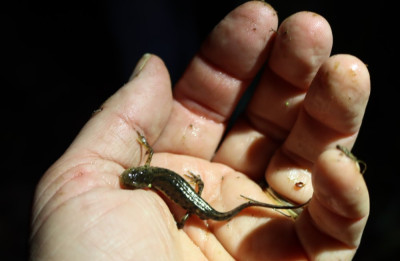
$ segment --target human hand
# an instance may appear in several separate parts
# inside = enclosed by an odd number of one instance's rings
[[[348,55],[329,56],[332,44],[332,35],[328,24],[321,16],[307,12],[295,14],[283,22],[277,32],[277,15],[271,7],[261,2],[248,2],[230,13],[213,31],[176,86],[172,95],[168,73],[162,61],[155,56],[145,55],[139,63],[130,81],[104,103],[101,110],[92,117],[65,153],[44,175],[37,188],[33,211],[31,245],[32,259],[114,260],[145,259],[223,260],[238,259],[258,260],[317,259],[351,259],[357,249],[369,212],[369,195],[363,179],[353,161],[334,148],[338,144],[353,147],[360,126],[369,94],[369,74],[363,63],[356,58]],[[245,201],[240,194],[265,202],[272,201],[254,181],[265,179],[274,190],[287,198],[300,203],[313,198],[295,222],[272,209],[249,208],[227,222],[202,221],[193,215],[182,230],[178,230],[172,212],[178,221],[184,213],[181,209],[151,190],[122,190],[119,181],[119,175],[127,168],[143,164],[144,150],[137,141],[136,131],[143,133],[156,152],[150,165],[168,168],[182,175],[190,171],[200,175],[205,184],[202,197],[219,211],[228,211]],[[241,95],[265,62],[266,67],[245,113],[225,136],[226,125]],[[302,188],[295,187],[297,182],[304,184]]]

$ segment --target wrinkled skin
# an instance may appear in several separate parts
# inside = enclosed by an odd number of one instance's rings
[[[304,260],[310,259],[337,260],[349,260],[356,253],[369,213],[369,195],[364,181],[354,161],[335,148],[338,143],[351,149],[357,136],[370,92],[369,74],[364,64],[352,55],[337,55],[330,57],[332,34],[328,22],[316,13],[302,12],[294,14],[278,25],[277,15],[270,5],[260,2],[249,2],[234,10],[217,25],[193,59],[172,93],[167,69],[161,60],[153,55],[145,56],[139,63],[129,82],[108,99],[97,113],[91,118],[65,153],[44,175],[37,188],[33,210],[31,240],[31,259],[36,260]],[[182,210],[152,190],[123,190],[119,183],[119,175],[127,168],[144,164],[144,150],[137,141],[137,131],[143,133],[155,150],[152,165],[171,169],[182,175],[190,171],[200,175],[205,184],[202,197],[219,211],[228,211],[245,201],[240,194],[265,202],[273,203],[256,183],[264,178],[275,191],[299,204],[311,198],[309,204],[295,221],[273,210],[256,208],[246,209],[228,222],[203,221],[194,216],[190,217],[183,229],[177,230],[176,221],[184,214]],[[223,138],[228,121],[240,97],[264,64],[262,75],[254,94],[244,113]],[[302,182],[303,187],[296,187],[296,182]]]

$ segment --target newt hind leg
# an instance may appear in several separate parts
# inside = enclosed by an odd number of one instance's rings
[[[204,187],[204,183],[199,175],[195,175],[193,172],[189,171],[187,172],[191,175],[185,175],[189,180],[190,183],[194,183],[195,186],[197,186],[197,193],[199,197],[200,197]],[[183,227],[185,223],[192,213],[189,211],[187,211],[180,221],[177,224],[178,229],[184,228]]]
[[[204,183],[201,178],[200,175],[195,175],[193,172],[189,171],[188,171],[190,175],[185,175],[189,180],[189,181],[197,186],[198,190],[197,193],[200,197],[204,188]]]
[[[177,221],[177,225],[178,229],[179,229],[183,228],[186,221],[190,216],[192,214],[189,212],[187,212],[182,218],[178,223]]]

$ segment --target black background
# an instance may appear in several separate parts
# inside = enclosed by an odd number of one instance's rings
[[[109,96],[126,82],[138,59],[146,52],[157,54],[164,60],[170,72],[172,81],[176,82],[208,33],[229,11],[244,1],[189,1],[181,0],[161,1],[139,1],[118,0],[114,1],[17,1],[2,7],[0,19],[1,39],[1,142],[2,152],[0,202],[0,260],[25,260],[27,256],[30,212],[34,189],[42,174],[64,151],[96,108]],[[400,177],[396,162],[400,146],[398,96],[399,81],[398,64],[398,20],[394,13],[395,7],[378,2],[368,6],[365,1],[277,1],[268,1],[277,10],[281,21],[294,12],[306,10],[317,12],[326,18],[331,25],[334,36],[334,44],[332,54],[349,53],[358,57],[367,64],[370,71],[372,91],[362,129],[353,152],[369,164],[365,178],[371,195],[371,213],[356,260],[393,260],[400,251],[400,214],[399,201]]]

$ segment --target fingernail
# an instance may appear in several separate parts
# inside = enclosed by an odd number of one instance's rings
[[[129,77],[129,81],[136,77],[137,77],[144,67],[151,56],[151,54],[147,53],[145,54],[144,54],[138,62],[130,78]]]

